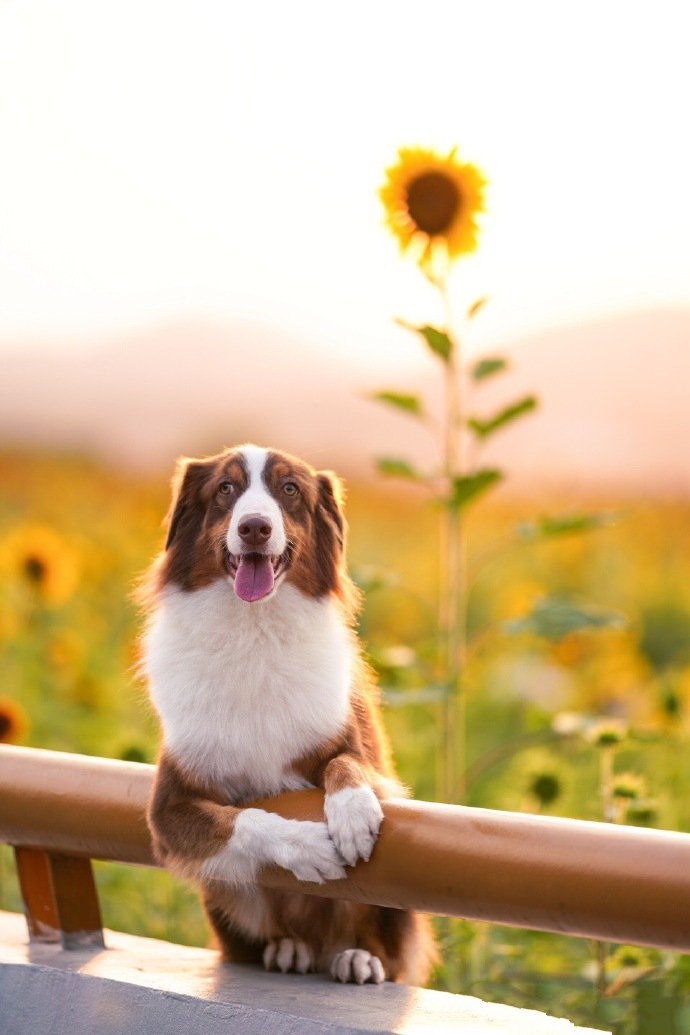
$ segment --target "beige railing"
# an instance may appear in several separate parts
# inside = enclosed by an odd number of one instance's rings
[[[384,804],[385,821],[372,859],[348,872],[348,879],[321,885],[299,884],[288,872],[276,869],[263,872],[262,884],[313,894],[581,936],[690,951],[690,835],[662,831],[396,799]],[[153,774],[153,766],[26,748],[0,746],[0,840],[13,845],[32,938],[62,941],[66,947],[102,940],[100,912],[90,863],[92,858],[154,866],[145,815]],[[259,805],[288,817],[307,819],[323,818],[322,792],[310,790],[284,794]]]

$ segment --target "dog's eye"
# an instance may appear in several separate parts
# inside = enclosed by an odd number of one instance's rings
[[[296,484],[292,482],[287,482],[283,487],[283,492],[287,495],[293,497],[298,494],[299,490]]]
[[[218,488],[218,492],[223,495],[228,495],[232,493],[234,489],[233,482],[225,481],[220,484]]]

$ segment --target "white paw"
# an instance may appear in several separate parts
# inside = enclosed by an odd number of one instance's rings
[[[313,967],[313,956],[309,947],[303,942],[287,938],[278,940],[272,940],[266,945],[263,955],[263,963],[266,970],[277,969],[284,973],[294,971],[305,975]]]
[[[326,880],[335,880],[344,878],[346,874],[341,856],[329,834],[326,824],[322,822],[300,821],[284,821],[292,824],[274,847],[271,861],[291,871],[299,880],[320,883]]]
[[[343,862],[324,822],[289,820],[264,810],[249,808],[241,811],[235,822],[234,830],[225,848],[203,863],[201,870],[202,879],[225,880],[238,884],[254,883],[262,866],[276,865],[289,870],[300,880],[317,883],[344,878],[346,874]]]
[[[354,866],[359,858],[369,860],[377,839],[383,815],[380,803],[369,785],[363,784],[356,787],[346,788],[326,796],[325,803],[325,815],[329,833],[338,850],[348,865]]]
[[[334,980],[346,983],[354,982],[360,985],[368,981],[377,984],[385,982],[385,971],[379,958],[362,949],[348,949],[337,954],[331,963],[330,972]]]

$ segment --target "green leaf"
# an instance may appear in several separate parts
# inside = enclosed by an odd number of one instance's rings
[[[504,371],[508,365],[507,360],[501,357],[486,357],[476,362],[471,369],[471,375],[474,381],[478,381],[483,380],[497,373]]]
[[[499,469],[491,468],[483,468],[465,476],[457,477],[453,479],[450,497],[445,501],[451,509],[460,510],[472,501],[485,492],[503,478],[503,474]]]
[[[533,396],[528,396],[506,407],[491,418],[486,419],[472,418],[468,419],[468,425],[478,437],[484,438],[523,415],[534,410],[537,405],[537,398]]]
[[[397,320],[398,324],[403,327],[420,335],[425,341],[430,350],[436,355],[440,357],[444,362],[448,362],[454,347],[453,342],[448,333],[430,325],[425,325],[417,326],[409,323],[403,320]]]
[[[385,390],[372,393],[371,399],[390,405],[411,415],[421,417],[423,413],[422,403],[416,395]]]
[[[530,541],[586,532],[609,526],[614,523],[616,516],[609,512],[593,512],[591,513],[578,513],[541,517],[534,521],[521,523],[516,530],[519,537]]]
[[[476,300],[467,310],[467,318],[470,319],[474,318],[485,305],[489,301],[488,296],[484,296]]]
[[[541,637],[553,642],[558,642],[570,633],[588,630],[608,628],[622,628],[626,623],[619,613],[598,608],[592,605],[575,603],[566,597],[558,596],[550,596],[537,601],[530,613],[520,618],[505,623],[504,628],[511,634],[527,633]]]
[[[387,457],[377,459],[376,464],[378,471],[383,475],[408,479],[421,480],[422,475],[414,469],[410,463],[404,459]]]

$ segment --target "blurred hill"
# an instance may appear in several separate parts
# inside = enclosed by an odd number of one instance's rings
[[[438,399],[435,372],[421,357],[419,372],[374,380],[364,361],[333,355],[313,344],[287,339],[274,329],[242,325],[223,327],[191,322],[121,337],[115,341],[61,347],[54,343],[5,347],[0,355],[0,443],[69,449],[98,455],[114,463],[145,468],[170,468],[174,456],[217,451],[222,445],[248,439],[275,444],[351,476],[370,474],[373,455],[407,455],[424,464],[433,462],[433,441],[410,418],[386,411],[366,400],[366,393],[377,387],[421,390]],[[477,390],[475,412],[488,413],[520,392],[537,392],[541,398],[540,412],[497,434],[481,460],[509,464],[514,488],[525,489],[546,483],[573,492],[607,489],[628,493],[690,495],[690,414],[690,310],[664,310],[606,319],[551,331],[501,348],[511,359],[511,373]]]

